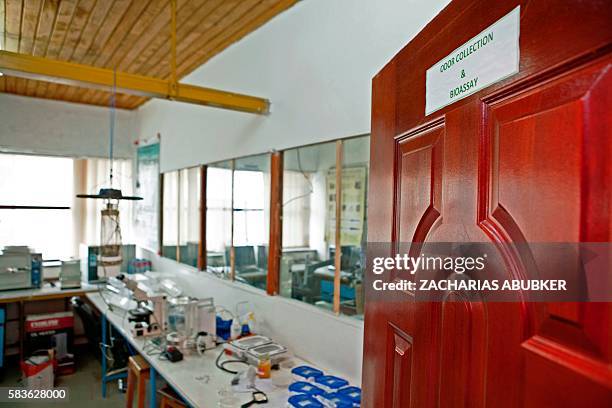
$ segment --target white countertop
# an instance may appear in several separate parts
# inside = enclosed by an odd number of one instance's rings
[[[110,311],[99,293],[87,293],[87,297],[101,313],[105,314],[107,318],[149,363],[156,371],[162,377],[190,404],[195,407],[208,408],[216,407],[219,400],[219,391],[228,388],[233,375],[222,371],[216,367],[215,361],[223,346],[208,351],[202,356],[196,355],[186,355],[182,361],[173,363],[166,360],[159,359],[157,355],[149,356],[143,349],[145,340],[140,337],[136,338],[132,337],[124,311],[115,309]],[[289,391],[285,388],[277,388],[274,390],[266,393],[269,400],[268,404],[254,406],[269,407],[286,407]],[[252,400],[251,393],[235,393],[242,403]],[[292,358],[298,366],[303,363],[298,358]],[[271,376],[280,375],[278,371],[273,371]],[[233,364],[232,369],[239,367]]]
[[[7,303],[24,300],[27,301],[34,301],[39,299],[43,300],[46,299],[69,297],[74,296],[88,292],[92,292],[97,290],[97,286],[86,283],[81,283],[81,288],[66,289],[62,289],[58,286],[50,286],[49,284],[45,284],[42,288],[35,288],[0,291],[0,303]]]

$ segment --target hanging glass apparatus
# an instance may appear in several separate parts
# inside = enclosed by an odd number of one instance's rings
[[[98,194],[77,194],[77,198],[82,198],[101,199],[105,201],[105,206],[101,211],[101,229],[98,265],[102,267],[105,275],[107,268],[120,268],[122,261],[122,238],[120,224],[120,219],[119,204],[120,200],[142,200],[142,197],[132,196],[123,196],[121,190],[113,188],[113,158],[115,121],[116,109],[116,72],[114,69],[113,74],[113,86],[110,101],[110,121],[109,144],[109,160],[110,164],[109,177],[109,187],[100,189]]]

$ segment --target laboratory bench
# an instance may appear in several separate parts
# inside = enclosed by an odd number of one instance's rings
[[[27,303],[48,301],[53,300],[64,300],[63,310],[69,310],[69,299],[75,296],[82,296],[88,292],[97,291],[97,286],[92,284],[82,283],[80,288],[62,289],[58,286],[54,286],[49,283],[45,283],[41,288],[35,288],[8,290],[0,291],[0,307],[5,308],[11,304],[17,304],[17,314],[16,318],[9,318],[8,314],[5,315],[6,320],[4,324],[5,332],[11,322],[17,322],[19,336],[18,343],[8,344],[4,345],[4,355],[10,355],[19,354],[21,360],[23,357],[23,346],[26,312],[25,308]]]
[[[133,350],[142,356],[150,365],[149,389],[148,394],[150,407],[156,407],[157,399],[155,386],[157,377],[163,378],[181,397],[190,406],[203,408],[216,407],[219,400],[219,391],[228,389],[233,375],[222,371],[217,367],[215,362],[222,349],[222,345],[207,351],[201,356],[196,353],[184,356],[183,360],[176,362],[172,362],[162,359],[156,354],[148,355],[149,348],[145,349],[151,342],[143,337],[133,337],[129,327],[129,323],[124,310],[116,309],[110,310],[100,293],[87,293],[86,297],[89,301],[99,312],[101,316],[102,334],[103,342],[107,341],[108,330],[106,326],[110,323],[116,332],[122,335]],[[266,392],[269,401],[265,406],[270,408],[277,407],[286,407],[289,392],[287,388],[277,388]],[[103,369],[102,394],[106,393],[107,382],[116,380],[118,376],[106,378],[106,365],[103,357]],[[244,403],[249,402],[252,398],[250,393],[240,393],[236,392],[236,396]],[[273,371],[272,376],[279,375],[291,375],[287,372]],[[293,362],[297,365],[303,364],[302,360],[292,357]]]
[[[41,288],[37,288],[21,289],[0,291],[0,304],[19,302],[37,301],[68,298],[75,296],[81,296],[88,292],[97,291],[97,287],[98,286],[86,283],[82,283],[80,288],[62,289],[58,286],[53,286],[47,283]]]

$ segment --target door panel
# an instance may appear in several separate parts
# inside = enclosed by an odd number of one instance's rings
[[[444,128],[442,123],[437,123],[410,133],[399,139],[396,148],[399,152],[399,157],[397,161],[398,183],[397,189],[399,193],[399,207],[397,211],[397,235],[399,242],[424,242],[440,214],[442,177],[443,142]]]
[[[492,236],[505,238],[510,242],[588,242],[592,240],[583,223],[599,218],[604,225],[610,213],[590,213],[583,200],[592,186],[590,174],[584,171],[584,163],[597,162],[599,172],[610,173],[608,144],[611,136],[610,131],[593,134],[590,129],[609,119],[605,116],[589,117],[593,102],[592,93],[600,94],[600,89],[612,89],[610,70],[612,59],[608,56],[594,63],[579,67],[531,85],[530,89],[514,93],[505,88],[502,102],[489,97],[485,106],[487,122],[483,142],[491,158],[482,161],[491,165],[483,170],[489,175],[488,184],[480,188],[491,192],[488,219],[499,230]],[[611,356],[609,334],[601,336],[601,328],[610,326],[610,306],[578,303],[530,304],[537,314],[536,327],[522,346],[525,350],[526,401],[545,403],[548,397],[539,394],[530,384],[537,383],[539,387],[551,389],[558,388],[559,383],[571,384],[582,382],[581,394],[604,395],[612,385],[609,363]],[[583,287],[588,287],[587,276],[581,269],[578,258],[552,258],[545,253],[538,253],[537,248],[528,256],[529,260],[519,259],[514,263],[521,266],[518,276],[526,276],[527,263],[532,262],[540,277],[570,276]],[[596,102],[599,108],[609,111],[612,107],[608,98],[599,98]],[[603,148],[598,150],[589,150],[589,142]],[[600,200],[610,196],[608,191]],[[573,401],[569,396],[563,401]]]
[[[387,374],[387,388],[386,395],[391,396],[391,407],[396,408],[410,406],[412,353],[412,338],[405,333],[395,325],[389,323],[388,330],[388,337],[392,339],[387,352],[387,363],[389,370]]]
[[[559,3],[516,1],[457,0],[452,2],[373,79],[371,170],[368,241],[392,243],[391,248],[416,251],[422,242],[492,242],[498,250],[490,256],[498,278],[551,277],[564,270],[587,292],[594,284],[575,257],[558,258],[547,256],[535,242],[610,242],[612,191],[610,104],[612,32],[607,28],[612,18],[612,9],[600,3],[574,1]],[[366,300],[363,391],[364,407],[612,407],[612,311],[609,303],[526,303],[520,294],[514,302],[497,303],[471,300],[462,292],[450,292],[442,302],[416,301],[413,293],[386,303],[380,296]],[[520,73],[425,117],[425,71],[435,62],[521,4]],[[524,243],[522,248],[510,250],[506,243]]]

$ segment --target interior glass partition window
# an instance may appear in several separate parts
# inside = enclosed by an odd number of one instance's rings
[[[228,277],[230,270],[230,255],[232,231],[232,205],[233,161],[229,160],[208,165],[206,173],[206,244],[207,270],[215,273],[221,276]]]
[[[333,250],[334,236],[330,227],[335,221],[335,198],[332,202],[328,192],[328,183],[335,181],[336,167],[336,141],[286,150],[283,154],[283,191],[282,210],[283,214],[282,253],[280,272],[280,294],[285,297],[295,298],[331,310],[333,303],[333,289],[334,267]],[[330,283],[332,292],[327,291]]]
[[[342,144],[341,211],[340,229],[341,259],[340,313],[362,318],[364,301],[363,281],[365,262],[367,231],[367,192],[369,168],[370,146],[370,135],[343,140]]]
[[[179,262],[196,267],[198,264],[198,259],[200,224],[200,167],[193,167],[180,170],[179,175],[180,190],[179,206],[180,210],[179,219]]]
[[[175,260],[179,259],[178,258],[179,218],[179,171],[174,171],[163,174],[163,219],[162,256]]]
[[[262,289],[266,289],[267,277],[269,232],[270,216],[270,154],[259,155],[236,159],[234,163],[233,184],[233,241],[234,279]]]

